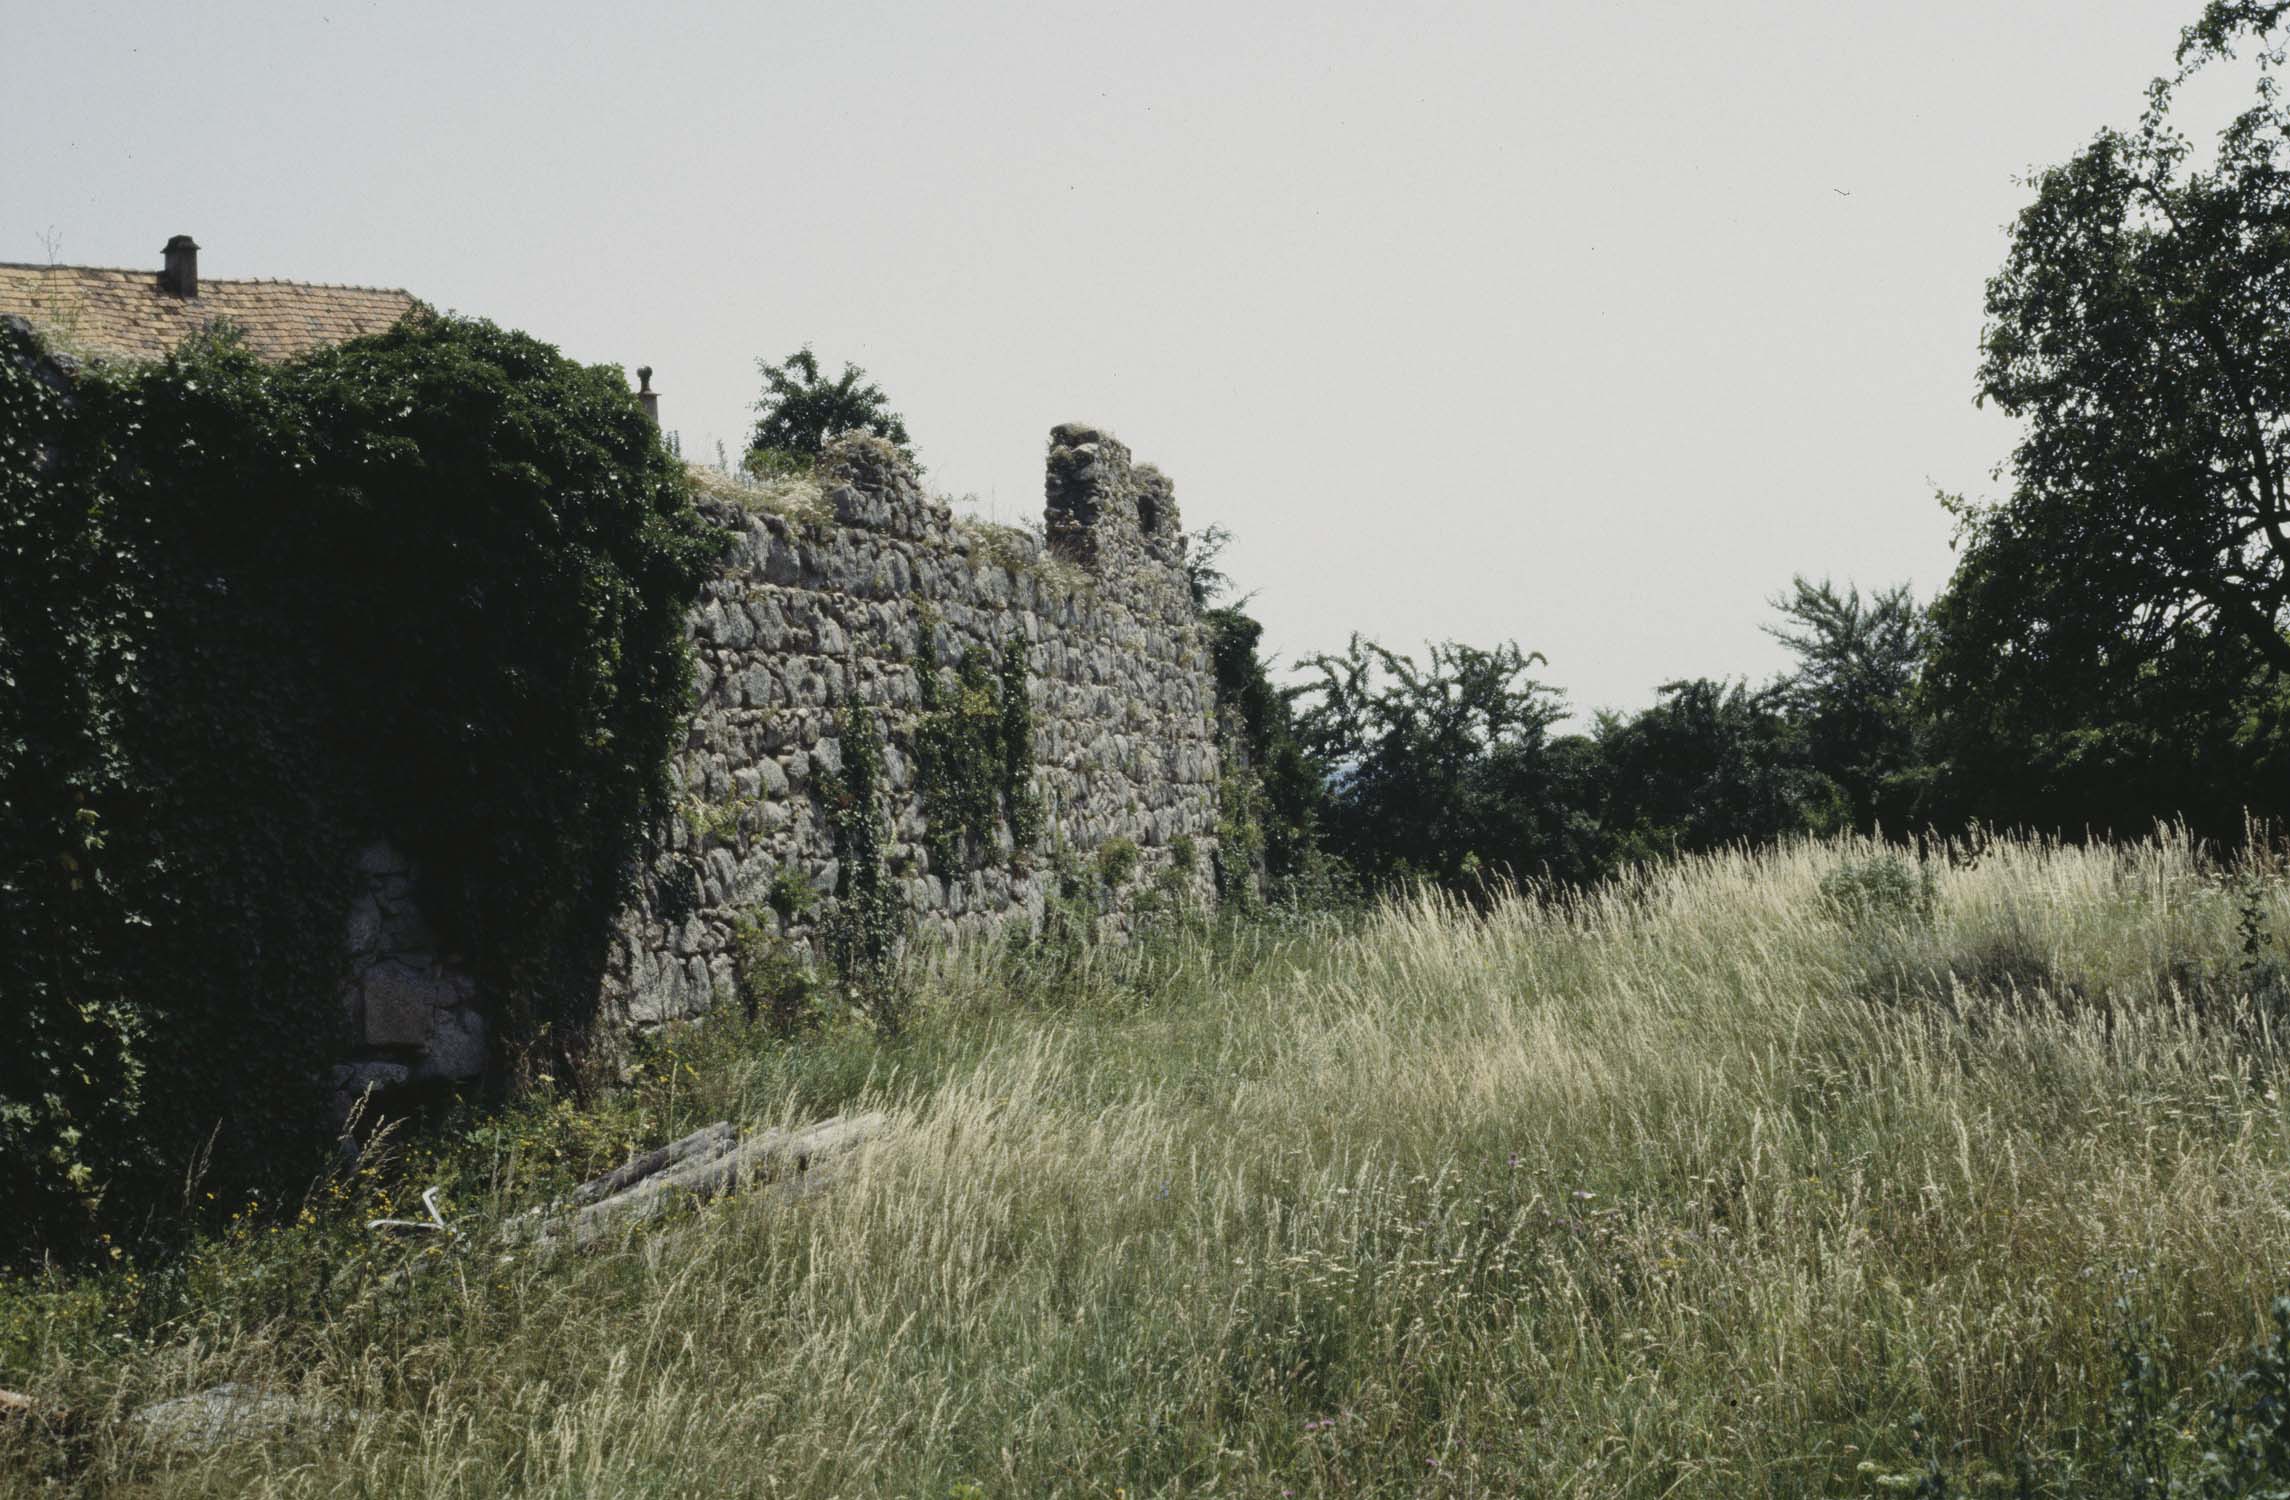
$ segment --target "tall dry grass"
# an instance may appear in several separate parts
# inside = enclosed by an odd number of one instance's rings
[[[214,1247],[170,1314],[99,1342],[105,1283],[18,1285],[0,1382],[70,1403],[72,1422],[0,1443],[8,1484],[158,1494],[995,1496],[1240,1494],[1828,1495],[1858,1493],[1907,1469],[1911,1416],[1959,1475],[2000,1474],[2016,1454],[2097,1465],[2121,1336],[2136,1325],[2179,1384],[2257,1335],[2269,1297],[2290,1288],[2290,1143],[2277,1076],[2284,1056],[2260,934],[2290,934],[2290,892],[2164,840],[2118,851],[2004,842],[1970,867],[1935,865],[1932,902],[1857,913],[1835,900],[1840,870],[1880,857],[1849,843],[1695,860],[1576,899],[1511,898],[1480,914],[1429,897],[1334,922],[1181,934],[1142,954],[1096,955],[1044,996],[984,949],[939,956],[915,1039],[894,1050],[830,1038],[831,1078],[785,1053],[724,1045],[692,1069],[686,1113],[776,1120],[861,1101],[898,1121],[837,1190],[796,1205],[736,1200],[577,1259],[505,1258],[475,1232],[413,1282],[275,1270],[251,1248]],[[355,1417],[185,1454],[138,1441],[119,1413],[231,1378]],[[519,1205],[534,1189],[499,1171],[454,1204],[467,1225]]]

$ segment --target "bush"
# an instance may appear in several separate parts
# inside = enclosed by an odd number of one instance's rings
[[[1849,925],[1880,924],[1921,925],[1932,920],[1936,902],[1936,882],[1928,866],[1912,870],[1907,861],[1897,854],[1885,853],[1861,860],[1849,860],[1822,878],[1819,887],[1819,902],[1825,913]]]
[[[863,705],[846,705],[839,714],[840,769],[821,777],[820,786],[835,833],[838,862],[834,905],[823,925],[824,945],[848,1002],[864,1013],[884,1036],[896,1037],[904,1026],[911,996],[898,962],[910,926],[901,891],[888,871],[883,740],[873,709]]]
[[[164,362],[53,377],[21,328],[0,339],[0,859],[0,1007],[12,1030],[0,1052],[0,1188],[15,1206],[0,1253],[67,1244],[152,1210],[197,1167],[222,1186],[308,1165],[324,1062],[339,1051],[351,851],[384,834],[420,863],[424,912],[474,968],[511,1048],[544,1044],[568,1062],[596,991],[609,929],[636,848],[666,806],[665,766],[689,687],[681,624],[712,549],[682,474],[614,370],[578,367],[541,342],[481,322],[432,318],[273,368],[224,338],[195,341]]]
[[[1109,890],[1115,890],[1126,884],[1138,867],[1142,856],[1139,846],[1129,838],[1116,836],[1101,844],[1096,853],[1096,870],[1100,881]]]
[[[745,1018],[750,1022],[765,1021],[776,1036],[787,1037],[797,1034],[818,1018],[822,992],[804,952],[754,919],[742,919],[734,924],[733,955],[737,996]]]
[[[758,361],[765,385],[745,467],[760,478],[776,478],[804,471],[832,438],[847,432],[867,432],[887,441],[912,458],[911,442],[903,419],[889,407],[883,390],[865,380],[865,371],[846,363],[839,378],[827,380],[815,356],[807,345],[778,363]]]
[[[2174,1389],[2166,1374],[2171,1347],[2134,1319],[2114,1343],[2121,1373],[2108,1409],[2108,1425],[2087,1456],[2025,1452],[2012,1459],[2019,1494],[2077,1494],[2099,1500],[2263,1500],[2290,1494],[2290,1297],[2277,1297],[2270,1307],[2274,1333],[2251,1347],[2246,1358],[2210,1368],[2191,1392]],[[1918,1417],[1909,1423],[1909,1446],[1918,1466],[1912,1472],[1884,1475],[1873,1462],[1861,1465],[1880,1489],[1910,1490],[1933,1500],[1974,1492],[1956,1482]]]
[[[951,689],[943,684],[927,648],[915,667],[921,712],[912,731],[916,795],[925,814],[924,841],[933,873],[948,881],[1001,859],[1000,830],[1007,828],[1011,858],[1028,850],[1040,835],[1041,801],[1033,786],[1033,726],[1025,643],[1016,637],[1007,643],[998,662],[984,646],[969,646],[958,660]]]

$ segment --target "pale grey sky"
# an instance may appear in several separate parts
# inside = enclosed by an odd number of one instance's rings
[[[1982,292],[2024,191],[2013,178],[2134,117],[2197,0],[1730,0],[1730,4],[1163,0],[1112,4],[674,3],[0,0],[0,259],[102,265],[155,266],[169,234],[196,236],[204,273],[382,284],[540,335],[581,360],[656,366],[664,417],[694,456],[741,445],[758,387],[753,361],[811,342],[827,364],[861,363],[906,415],[932,483],[1011,523],[1039,516],[1045,432],[1062,419],[1100,422],[1174,477],[1187,524],[1234,531],[1227,563],[1282,654],[1338,647],[1355,628],[1403,647],[1435,636],[1540,649],[1578,708],[1643,705],[1665,678],[1772,672],[1783,657],[1757,629],[1794,571],[1934,589],[1951,565],[1934,487],[1986,493],[2013,429],[1970,403]]]

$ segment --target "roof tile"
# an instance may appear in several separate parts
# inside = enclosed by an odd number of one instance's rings
[[[186,300],[161,287],[155,272],[0,263],[0,312],[23,316],[70,350],[101,357],[160,359],[191,334],[225,322],[243,331],[248,349],[265,360],[281,360],[350,338],[383,331],[424,306],[405,291],[270,280],[200,280],[198,296]]]

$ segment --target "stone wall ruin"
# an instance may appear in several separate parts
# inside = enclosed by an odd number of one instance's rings
[[[1115,931],[1151,900],[1212,901],[1218,764],[1213,676],[1205,633],[1184,569],[1185,542],[1171,482],[1102,430],[1069,423],[1050,435],[1044,543],[1026,533],[959,519],[927,496],[910,461],[879,439],[848,437],[829,450],[816,491],[775,505],[730,491],[705,502],[734,544],[692,616],[697,678],[691,733],[675,765],[679,811],[621,929],[607,999],[636,1025],[700,1013],[736,988],[736,936],[743,924],[794,945],[817,947],[826,902],[803,908],[788,891],[829,895],[844,872],[831,810],[850,705],[871,707],[883,740],[889,873],[916,932],[984,936],[1015,920],[1038,923],[1059,882],[1083,887]],[[967,650],[998,657],[1011,640],[1023,643],[1033,734],[1032,784],[1043,826],[1032,847],[1020,847],[1004,816],[989,843],[951,869],[933,866],[930,815],[917,788],[915,730],[925,712],[920,667],[927,660],[946,694]]]
[[[911,933],[986,938],[1019,921],[1037,927],[1053,894],[1076,891],[1102,930],[1116,936],[1153,902],[1202,907],[1213,900],[1218,762],[1213,669],[1184,566],[1185,544],[1171,482],[1101,430],[1066,424],[1051,433],[1043,537],[955,517],[923,491],[912,461],[876,438],[846,437],[820,463],[819,479],[770,488],[704,484],[703,507],[732,541],[690,618],[696,689],[687,739],[672,767],[676,807],[617,931],[598,1024],[642,1027],[706,1012],[736,994],[741,930],[817,961],[846,857],[832,814],[852,706],[870,708],[881,745],[885,868]],[[349,934],[353,974],[342,999],[358,1048],[333,1074],[337,1115],[361,1094],[477,1076],[487,1059],[480,998],[451,955],[443,955],[413,903],[415,871],[384,842],[362,852]],[[1022,643],[1040,832],[1027,844],[1005,814],[948,869],[931,850],[932,817],[918,784],[916,732],[925,715],[924,662],[946,701],[967,651],[1000,660],[1009,642]]]

